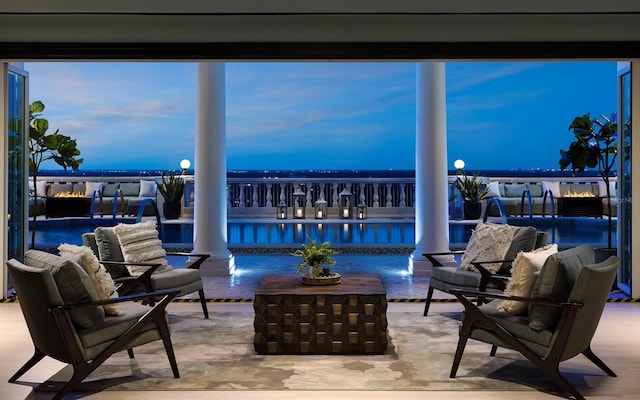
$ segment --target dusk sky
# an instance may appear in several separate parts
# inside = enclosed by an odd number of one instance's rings
[[[282,62],[262,63],[226,63],[227,169],[337,169],[412,170],[415,166],[416,64],[407,62],[344,62],[320,63]],[[178,169],[179,160],[186,158],[194,161],[196,119],[197,63],[114,63],[67,62],[45,63],[26,62],[25,67],[30,76],[29,101],[41,100],[47,106],[42,116],[49,120],[51,133],[56,129],[76,139],[84,160],[80,170],[109,169]],[[464,158],[468,169],[558,169],[559,149],[568,147],[573,137],[567,128],[575,116],[587,113],[610,115],[617,107],[616,62],[447,62],[446,66],[448,151],[449,169],[455,159]],[[54,163],[42,169],[59,169]]]

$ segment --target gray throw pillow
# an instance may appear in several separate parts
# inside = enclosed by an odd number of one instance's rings
[[[519,227],[513,237],[510,245],[504,257],[505,260],[515,260],[515,259],[520,251],[529,252],[535,248],[537,231],[535,227]],[[512,262],[504,262],[498,272],[500,274],[508,275],[512,266]]]
[[[532,290],[531,297],[566,301],[569,297],[572,287],[582,267],[594,263],[594,253],[591,245],[582,245],[577,247],[559,252],[549,257],[543,266]],[[529,326],[536,330],[554,330],[561,316],[562,308],[545,306],[531,303],[529,307]]]
[[[85,271],[76,263],[70,260],[48,253],[36,250],[28,250],[25,254],[25,264],[37,268],[47,269],[51,272],[61,297],[65,305],[74,304],[86,303],[100,300],[94,285]],[[84,307],[71,310],[69,314],[73,323],[78,326],[84,328],[90,328],[100,326],[104,323],[105,319],[104,309],[100,306],[93,307]]]
[[[102,262],[111,261],[120,262],[124,262],[124,258],[120,244],[113,228],[111,227],[97,227],[94,231],[95,238],[98,249],[99,257]],[[111,275],[113,279],[130,276],[129,272],[125,265],[113,265],[105,264],[105,267]]]

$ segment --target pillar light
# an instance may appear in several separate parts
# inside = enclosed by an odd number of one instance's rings
[[[287,204],[282,201],[277,205],[276,210],[276,218],[279,219],[287,219]]]
[[[326,219],[328,218],[327,203],[328,202],[323,199],[321,199],[316,201],[315,210],[315,218],[318,219]]]
[[[187,175],[188,174],[188,170],[191,166],[191,162],[187,159],[184,159],[180,161],[180,168],[182,169],[182,173],[183,175]]]
[[[352,219],[352,213],[353,195],[346,186],[339,194],[339,218],[344,219]]]
[[[294,205],[293,219],[305,219],[305,200],[306,194],[302,191],[300,187],[297,187],[293,194],[293,200]]]

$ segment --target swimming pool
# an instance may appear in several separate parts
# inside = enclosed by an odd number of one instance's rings
[[[296,246],[307,241],[307,235],[320,242],[327,241],[339,246],[413,246],[415,242],[415,228],[412,220],[382,220],[361,222],[328,222],[320,224],[314,221],[299,223],[289,221],[285,223],[254,220],[232,221],[227,224],[228,246],[259,246],[282,247]],[[532,218],[508,218],[507,223],[514,225],[531,225],[548,233],[550,242],[558,243],[562,247],[569,247],[584,243],[588,243],[597,246],[607,246],[607,220],[594,218]],[[36,245],[41,246],[56,246],[61,243],[81,244],[81,233],[93,231],[97,226],[112,226],[120,222],[127,223],[136,222],[131,217],[117,219],[71,219],[38,221],[36,232]],[[163,224],[163,243],[190,246],[193,240],[193,224]],[[470,236],[474,225],[454,222],[449,226],[449,238],[452,247],[464,247]],[[613,242],[616,243],[615,220]]]

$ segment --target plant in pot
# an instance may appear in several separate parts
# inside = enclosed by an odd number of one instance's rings
[[[465,219],[480,219],[482,207],[481,201],[485,199],[489,189],[483,186],[482,178],[476,173],[470,177],[464,173],[456,179],[456,187],[460,194],[463,200],[463,214]]]
[[[340,283],[340,274],[331,271],[331,266],[335,265],[335,261],[331,257],[339,253],[335,249],[331,248],[331,244],[327,241],[318,246],[314,240],[307,236],[309,244],[302,244],[302,247],[289,254],[299,257],[302,257],[302,261],[298,264],[297,273],[302,274],[302,281],[304,284],[317,285],[324,285]],[[309,271],[305,273],[305,269]]]
[[[606,257],[610,254],[616,254],[617,250],[612,247],[612,213],[610,179],[617,156],[617,120],[616,113],[612,113],[610,117],[602,115],[597,118],[591,118],[590,114],[575,117],[568,129],[573,132],[575,141],[570,144],[567,151],[560,149],[561,157],[558,164],[562,170],[570,168],[573,175],[584,172],[585,168],[598,168],[599,173],[605,184],[606,190],[608,226],[607,249],[599,249],[605,253],[601,257]]]
[[[163,212],[166,219],[177,219],[180,217],[182,205],[181,203],[185,187],[184,179],[180,176],[172,172],[168,174],[163,174],[161,178],[161,182],[157,183],[158,190],[163,197],[164,201],[163,208]]]

